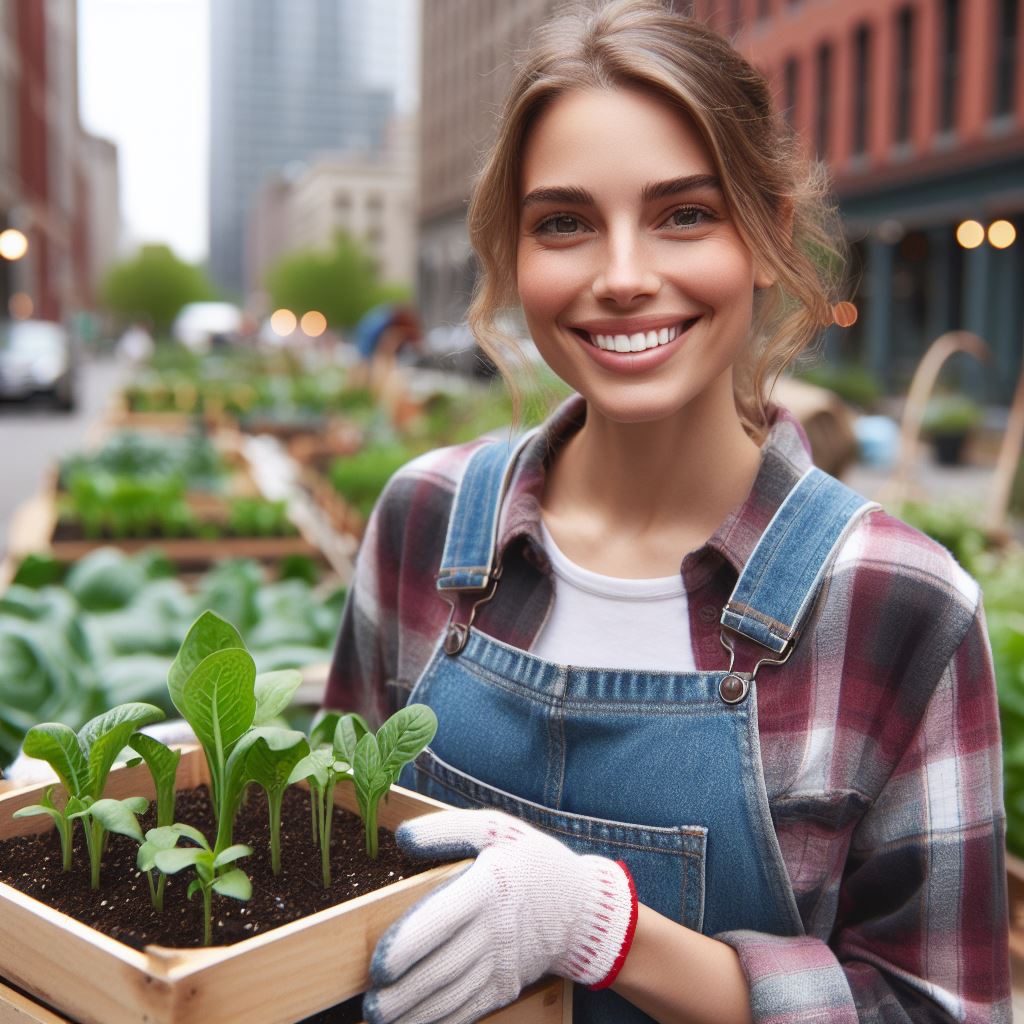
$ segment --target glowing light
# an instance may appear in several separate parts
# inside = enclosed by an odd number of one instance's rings
[[[305,313],[301,318],[300,325],[303,332],[310,337],[318,337],[323,334],[327,326],[327,321],[323,314],[318,311],[312,310]]]
[[[297,321],[295,314],[291,311],[287,309],[278,309],[270,316],[270,325],[275,334],[281,337],[286,337],[293,333],[296,327]]]
[[[0,257],[11,261],[15,261],[23,257],[28,249],[28,239],[21,231],[12,228],[0,232]]]
[[[1016,229],[1012,223],[1006,220],[998,220],[990,224],[988,230],[988,239],[991,245],[998,249],[1005,249],[1009,247],[1015,242],[1017,235]]]
[[[858,311],[856,306],[852,302],[846,301],[842,301],[835,304],[833,308],[833,314],[835,323],[840,327],[847,328],[855,324],[858,318]]]
[[[10,314],[14,319],[23,320],[30,318],[34,310],[34,304],[31,298],[27,293],[22,292],[18,292],[11,295],[8,304]]]
[[[956,232],[956,238],[961,247],[968,249],[975,249],[985,241],[985,228],[976,220],[967,220],[958,225]]]

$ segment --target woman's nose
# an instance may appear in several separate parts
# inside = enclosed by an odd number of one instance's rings
[[[661,279],[645,254],[641,243],[635,238],[622,238],[609,242],[593,283],[594,296],[600,300],[612,301],[619,305],[628,306],[639,298],[652,296],[659,290]]]

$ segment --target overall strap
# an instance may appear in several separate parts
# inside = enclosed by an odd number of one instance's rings
[[[465,645],[477,606],[491,599],[502,569],[496,555],[498,525],[503,501],[520,452],[538,430],[534,429],[512,440],[493,440],[481,446],[470,457],[454,497],[437,584],[438,592],[453,605],[445,641],[445,652],[456,655]]]
[[[772,518],[743,569],[721,616],[722,625],[779,657],[763,659],[765,663],[781,663],[790,655],[827,571],[846,535],[862,514],[879,506],[814,466],[801,477]],[[723,632],[723,643],[731,650]]]

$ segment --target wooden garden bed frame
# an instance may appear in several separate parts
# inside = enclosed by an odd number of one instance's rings
[[[189,949],[149,946],[141,953],[0,882],[0,976],[9,984],[0,986],[0,1023],[73,1021],[77,1024],[204,1024],[223,1019],[229,1006],[232,1019],[254,1024],[290,1024],[358,995],[369,987],[369,961],[379,937],[394,920],[432,889],[465,867],[466,861],[437,868],[229,946]],[[504,1024],[567,1024],[571,1019],[571,985],[554,979],[528,990],[517,1002],[486,1019]],[[54,826],[44,817],[12,819],[13,811],[39,800],[45,785],[16,789],[0,795],[0,837],[44,831]],[[447,805],[394,786],[387,802],[380,804],[380,824],[393,830],[401,821],[440,809]],[[114,768],[105,795],[116,798],[138,795],[154,798],[152,779],[144,764],[133,768]],[[206,762],[200,747],[187,748],[178,768],[178,789],[186,789],[208,782]],[[355,811],[356,803],[352,784],[341,783],[335,790],[335,805]]]

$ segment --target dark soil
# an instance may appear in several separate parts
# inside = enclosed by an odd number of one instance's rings
[[[252,880],[253,897],[245,903],[214,893],[212,923],[214,945],[231,944],[430,869],[436,863],[413,860],[400,852],[390,831],[379,829],[379,855],[375,862],[366,856],[363,824],[357,816],[336,808],[333,816],[330,889],[323,889],[319,849],[313,844],[308,794],[294,787],[285,790],[281,831],[282,871],[278,877],[271,873],[267,803],[261,789],[252,786],[235,822],[234,842],[250,845],[255,852],[236,863]],[[186,890],[195,873],[188,869],[168,877],[162,915],[152,907],[147,879],[136,867],[137,843],[127,837],[112,834],[103,860],[100,890],[91,890],[89,862],[81,827],[75,825],[72,871],[62,872],[59,838],[55,829],[36,836],[15,837],[0,841],[0,880],[137,950],[150,943],[176,947],[200,947],[203,939],[203,912],[201,896],[186,900]],[[175,819],[196,826],[212,842],[216,832],[207,787],[178,792]],[[143,831],[156,825],[153,805],[140,819]]]

